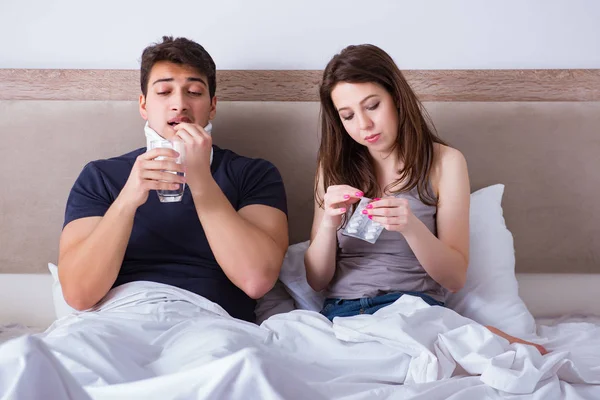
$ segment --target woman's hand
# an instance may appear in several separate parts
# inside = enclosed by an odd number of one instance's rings
[[[370,202],[363,211],[363,214],[368,215],[371,220],[378,223],[388,230],[404,233],[413,225],[412,221],[416,218],[410,209],[409,202],[405,198],[389,197],[387,198],[379,199],[377,198]]]
[[[334,185],[328,187],[324,196],[324,205],[323,203],[324,213],[323,218],[320,225],[329,228],[337,228],[341,225],[342,216],[347,211],[349,206],[359,201],[365,194],[360,190],[347,185]]]

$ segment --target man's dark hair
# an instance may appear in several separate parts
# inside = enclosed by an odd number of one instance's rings
[[[215,94],[216,88],[216,66],[210,54],[199,44],[193,41],[183,37],[175,38],[171,36],[163,36],[161,43],[156,43],[145,48],[142,54],[140,75],[141,89],[144,96],[147,96],[148,85],[151,71],[153,66],[158,62],[165,61],[185,66],[190,66],[207,77],[209,93],[211,101]]]

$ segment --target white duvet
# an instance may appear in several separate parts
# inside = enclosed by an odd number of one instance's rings
[[[0,324],[0,344],[12,339],[26,334],[35,333],[41,332],[43,329],[36,328],[25,326],[21,324],[17,323],[13,323],[9,324]]]
[[[169,286],[146,282],[135,282],[114,289],[94,311],[75,314],[59,320],[44,333],[15,339],[0,346],[0,399],[274,399],[510,399],[600,399],[600,326],[586,323],[563,324],[539,330],[544,337],[538,340],[552,352],[543,357],[531,346],[513,345],[489,332],[486,328],[445,308],[429,306],[418,298],[406,296],[374,314],[335,319],[333,324],[316,312],[298,311],[272,316],[260,326],[233,319],[219,306],[192,293]]]

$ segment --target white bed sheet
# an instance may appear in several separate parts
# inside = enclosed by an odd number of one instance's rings
[[[510,345],[481,326],[445,308],[428,306],[420,299],[406,296],[372,316],[360,316],[336,319],[333,324],[315,312],[297,311],[272,317],[259,326],[232,319],[216,304],[186,291],[156,283],[137,282],[114,289],[96,311],[64,317],[43,334],[25,336],[0,346],[0,398],[21,399],[35,398],[112,399],[243,399],[368,399],[391,398],[414,399],[600,399],[600,320],[540,320],[540,340],[552,353],[543,357],[532,346]]]

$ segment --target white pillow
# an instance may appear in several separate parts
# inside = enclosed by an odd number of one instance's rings
[[[518,294],[518,285],[515,275],[515,257],[513,236],[506,226],[501,205],[505,185],[497,184],[477,191],[471,195],[470,218],[470,257],[466,283],[463,289],[448,297],[446,305],[462,315],[485,325],[491,325],[515,336],[526,337],[535,333],[535,320]]]
[[[317,311],[322,309],[325,298],[320,292],[316,292],[311,288],[307,282],[304,261],[304,255],[309,246],[310,241],[306,241],[289,246],[288,250],[285,256],[279,278],[293,299],[298,309]]]
[[[470,260],[465,287],[459,292],[448,297],[446,305],[462,315],[485,325],[492,325],[512,335],[524,337],[535,333],[535,321],[518,294],[518,284],[515,277],[515,260],[512,234],[506,228],[501,205],[504,185],[499,184],[481,189],[471,195],[470,218]],[[309,245],[307,241],[290,246],[283,263],[280,279],[294,300],[298,308],[316,311],[320,311],[324,300],[323,295],[312,290],[306,281],[303,257]]]
[[[55,311],[56,318],[59,319],[76,311],[75,309],[69,306],[65,300],[62,292],[62,288],[58,276],[58,267],[52,263],[48,263],[48,268],[53,278],[53,287],[52,285],[53,300]]]

